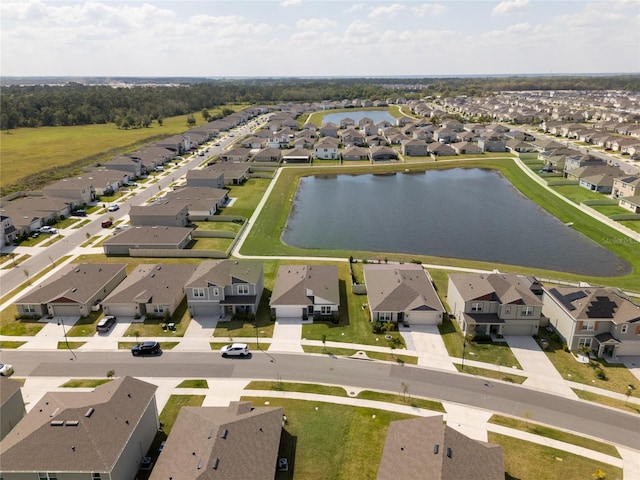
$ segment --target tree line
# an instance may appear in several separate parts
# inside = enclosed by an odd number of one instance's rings
[[[501,90],[637,90],[640,75],[618,75],[614,76],[543,77],[467,77],[445,78],[339,78],[317,79],[288,78],[272,79],[204,80],[191,79],[177,85],[172,78],[170,85],[117,87],[69,82],[63,85],[26,84],[4,85],[0,91],[0,129],[7,130],[23,127],[62,126],[114,123],[121,128],[144,128],[154,121],[161,123],[163,118],[192,113],[237,103],[258,104],[270,104],[288,102],[312,102],[354,99],[420,98],[426,95],[437,96],[452,96],[456,95],[485,96]]]

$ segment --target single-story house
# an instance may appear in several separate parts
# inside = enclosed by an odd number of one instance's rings
[[[187,186],[192,187],[197,187],[224,188],[225,184],[224,172],[219,169],[213,170],[209,168],[205,168],[203,169],[191,169],[187,171],[186,178]]]
[[[60,479],[94,480],[99,479],[131,479],[136,477],[143,458],[147,453],[160,427],[155,396],[156,386],[132,377],[119,377],[88,392],[71,389],[46,393],[0,443],[2,454],[1,474],[5,480]]]
[[[456,150],[449,145],[439,142],[433,142],[428,145],[429,152],[438,157],[443,156],[456,156]]]
[[[457,142],[450,145],[456,153],[461,155],[466,154],[482,154],[483,152],[482,148],[476,143],[465,141]]]
[[[342,151],[341,156],[343,161],[349,161],[358,160],[365,161],[369,159],[369,154],[367,149],[357,146],[351,146],[346,148]]]
[[[226,162],[234,162],[239,163],[248,161],[251,154],[251,150],[247,148],[237,147],[224,152],[220,154],[220,160]]]
[[[103,310],[105,314],[123,317],[141,317],[148,316],[158,318],[167,318],[174,313],[179,304],[185,297],[183,287],[197,267],[192,264],[139,264],[117,288],[102,301]]]
[[[281,265],[278,270],[270,301],[271,313],[277,317],[293,317],[297,318],[314,317],[326,317],[337,316],[340,303],[339,280],[337,265]]]
[[[505,476],[502,446],[472,439],[445,424],[441,415],[394,421],[390,422],[376,480],[420,479],[463,480],[503,480]]]
[[[235,313],[256,313],[260,301],[264,286],[263,267],[262,262],[239,260],[205,260],[199,264],[192,276],[184,285],[189,310],[193,316],[207,315],[227,320]]]
[[[229,200],[228,195],[229,191],[224,189],[205,187],[193,187],[187,186],[177,188],[172,191],[167,193],[163,198],[171,202],[179,204],[182,203],[186,204],[189,216],[208,216],[215,215],[219,208],[223,207]]]
[[[284,412],[281,407],[252,407],[251,402],[234,402],[227,407],[182,407],[180,411],[149,479],[154,480],[181,479],[185,480],[210,479],[228,479],[239,478],[255,480],[273,480],[276,474],[280,441],[283,424]]]
[[[385,146],[369,146],[369,158],[371,162],[386,161],[398,161],[398,154],[393,148]]]
[[[187,226],[189,222],[188,200],[183,198],[178,200],[167,196],[150,204],[140,205],[131,205],[129,213],[130,221],[132,226],[160,226],[183,227]]]
[[[593,351],[599,357],[640,356],[640,305],[633,301],[617,289],[597,287],[556,287],[544,289],[543,304],[543,314],[549,319],[549,323],[561,337],[571,350],[577,350],[583,347]]]
[[[279,163],[281,160],[281,153],[282,153],[280,149],[276,148],[267,147],[260,150],[253,155],[253,161],[258,162],[270,162]]]
[[[216,162],[206,167],[204,170],[208,171],[212,177],[215,177],[221,175],[224,181],[224,185],[217,188],[222,188],[226,185],[243,185],[250,176],[250,165],[245,162],[240,163],[230,162]],[[191,185],[189,180],[189,176],[187,176],[187,185]],[[207,186],[215,186],[213,185],[205,185]],[[203,185],[197,185],[200,186],[205,186]]]
[[[293,148],[295,149],[285,150],[282,153],[282,159],[283,163],[291,164],[292,163],[308,163],[311,161],[312,155],[310,151],[305,149],[299,148]]]
[[[29,234],[35,231],[42,226],[56,222],[59,218],[68,216],[74,204],[62,198],[33,196],[35,197],[21,197],[3,204],[0,208],[0,215],[10,218],[13,225],[17,231],[16,235],[23,234]]]
[[[402,323],[406,325],[438,324],[442,323],[444,308],[427,273],[421,265],[413,264],[366,264],[363,268],[368,304],[371,316],[371,321]]]
[[[532,335],[537,334],[542,315],[542,287],[534,277],[505,273],[461,273],[459,274],[449,274],[448,289],[448,302],[452,315],[457,321],[465,335]]]
[[[193,229],[188,227],[156,226],[134,226],[125,229],[103,242],[103,250],[106,255],[130,255],[132,250],[145,249],[145,250],[158,249],[183,249],[187,247],[192,238]]]
[[[126,278],[126,264],[93,264],[85,263],[83,264],[69,264],[53,277],[47,280],[19,298],[14,302],[19,315],[27,317],[60,316],[81,317],[89,315],[93,307],[97,305]]]
[[[129,156],[117,156],[103,164],[105,169],[121,171],[127,174],[132,179],[139,178],[143,173],[143,166],[140,160]]]

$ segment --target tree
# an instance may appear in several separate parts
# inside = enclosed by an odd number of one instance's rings
[[[111,369],[109,370],[108,370],[106,375],[108,379],[112,379],[116,374],[115,370]]]
[[[190,127],[192,127],[196,125],[196,120],[192,113],[187,116],[187,125]]]
[[[164,117],[159,116],[158,115],[157,122],[159,126],[163,126],[164,119],[162,118]]]
[[[211,117],[210,113],[209,112],[206,108],[203,108],[201,113],[203,118],[207,123]]]

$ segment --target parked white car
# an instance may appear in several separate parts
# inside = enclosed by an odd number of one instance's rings
[[[41,233],[54,234],[58,233],[58,230],[52,227],[48,226],[42,226],[44,227],[40,227],[38,231]]]
[[[107,211],[112,212],[119,210],[120,206],[116,203],[113,204],[111,204],[107,209]]]

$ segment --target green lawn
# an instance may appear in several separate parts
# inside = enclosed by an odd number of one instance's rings
[[[620,400],[603,395],[599,395],[594,393],[582,390],[578,388],[574,388],[573,390],[579,398],[589,401],[631,412],[635,414],[640,414],[640,407],[636,404]],[[637,394],[636,390],[630,390],[632,396],[637,397]]]
[[[528,480],[551,479],[580,480],[593,478],[593,473],[600,469],[606,473],[606,478],[615,479],[622,479],[622,469],[609,465],[603,464],[594,460],[541,445],[527,442],[522,440],[489,432],[487,441],[502,445],[503,449],[505,468],[505,479],[510,480]]]
[[[209,388],[208,383],[206,379],[188,379],[183,381],[175,388]]]
[[[527,377],[515,374],[511,374],[506,368],[502,371],[497,371],[489,369],[481,368],[468,365],[455,364],[455,366],[459,372],[467,373],[473,375],[500,380],[511,383],[520,384],[524,383]]]
[[[591,208],[595,210],[604,215],[609,216],[619,214],[628,214],[629,211],[617,205],[592,205]]]
[[[619,221],[619,223],[636,232],[640,232],[640,220],[627,220],[623,221]]]
[[[251,178],[245,184],[238,186],[228,186],[229,191],[228,196],[237,200],[231,206],[220,209],[220,215],[235,215],[250,218],[265,192],[271,181],[270,179],[256,178]]]
[[[194,242],[190,247],[193,250],[210,250],[215,251],[226,252],[231,246],[234,240],[235,239],[229,238],[196,238]]]
[[[578,446],[618,458],[621,458],[618,451],[615,446],[588,438],[524,420],[515,419],[510,417],[494,414],[488,422],[523,431],[555,440]]]
[[[198,230],[213,231],[221,231],[237,233],[242,228],[242,224],[240,223],[228,221],[209,221],[207,222],[196,222],[197,228]]]
[[[206,395],[171,395],[168,400],[159,416],[160,424],[163,431],[167,436],[169,435],[181,408],[185,406],[202,406]]]
[[[281,477],[309,480],[333,479],[338,480],[356,479],[361,480],[375,479],[385,440],[388,426],[391,421],[412,418],[411,416],[375,409],[353,407],[344,405],[273,398],[245,397],[241,399],[251,401],[254,407],[264,406],[266,401],[270,407],[282,407],[287,418],[287,422],[279,456],[288,457],[292,477]]]
[[[68,381],[61,385],[61,387],[68,388],[95,388],[112,380],[107,378],[108,379],[73,379]]]
[[[557,186],[552,186],[551,188],[560,194],[569,199],[575,203],[579,204],[587,200],[601,200],[606,197],[603,195],[589,190],[585,188],[578,185],[561,185]]]
[[[404,355],[401,354],[402,350],[394,350],[393,353],[378,352],[372,351],[365,351],[366,356],[371,359],[385,361],[396,362],[404,364],[408,364],[417,365],[418,358],[414,356]],[[352,356],[360,350],[352,349],[347,349],[331,347],[303,345],[304,352],[309,353],[315,353],[339,356]]]

